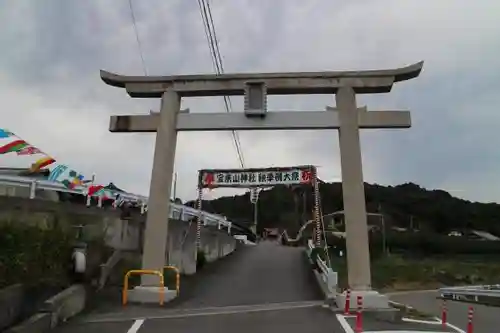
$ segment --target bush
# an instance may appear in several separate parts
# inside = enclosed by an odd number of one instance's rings
[[[71,267],[72,241],[70,235],[59,228],[55,227],[44,229],[34,226],[26,225],[20,222],[15,223],[10,223],[0,224],[0,288],[15,283],[22,283],[28,286],[33,286],[39,284],[60,285],[64,285],[68,283],[68,273]]]
[[[406,233],[398,234],[392,233],[387,235],[387,245],[393,252],[411,252],[425,256],[432,255],[439,255],[444,254],[451,255],[474,254],[478,255],[491,254],[500,254],[500,242],[496,241],[470,240],[459,237],[453,237],[435,234],[427,234],[423,233],[415,234]]]
[[[386,248],[392,253],[399,253],[412,256],[418,256],[423,257],[439,255],[489,255],[500,254],[500,241],[468,240],[461,237],[453,237],[436,234],[416,233],[398,233],[390,232],[386,234]],[[384,248],[383,237],[380,233],[375,234],[370,234],[369,240],[370,244],[370,254],[372,259],[380,257],[383,253]],[[345,239],[328,235],[328,241],[329,247],[346,252],[346,248]]]
[[[423,258],[413,259],[403,258],[397,255],[392,255],[371,261],[371,266],[372,284],[374,288],[379,289],[387,288],[392,290],[425,289],[434,289],[444,285],[483,284],[489,284],[498,283],[498,277],[500,273],[500,264],[497,262],[482,262],[478,260],[475,262],[466,262],[459,260],[454,256],[451,258]],[[347,262],[345,258],[333,258],[333,267],[339,274],[339,288],[347,288],[348,284],[347,279]]]

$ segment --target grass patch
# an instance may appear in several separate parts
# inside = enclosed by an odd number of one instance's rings
[[[474,260],[461,261],[458,257],[446,258],[430,258],[418,260],[416,259],[406,259],[400,256],[394,255],[372,259],[371,265],[372,279],[372,285],[375,289],[386,292],[425,289],[433,289],[445,286],[475,284],[487,284],[498,283],[498,276],[500,276],[500,263],[494,262],[488,260],[484,262],[478,257]],[[332,265],[334,270],[338,272],[339,276],[339,288],[348,288],[347,279],[347,268],[345,258],[332,257]]]

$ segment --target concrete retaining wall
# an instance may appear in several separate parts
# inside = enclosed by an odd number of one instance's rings
[[[32,223],[46,228],[56,222],[63,227],[79,226],[84,240],[105,238],[105,244],[116,250],[129,251],[142,251],[142,231],[147,216],[136,213],[132,214],[131,220],[120,220],[120,210],[108,208],[87,207],[82,205],[16,197],[0,197],[0,216],[5,220],[15,219],[27,223]],[[196,272],[196,250],[195,246],[196,236],[196,221],[191,223],[170,218],[166,262],[176,266],[185,274],[192,274]],[[235,240],[228,232],[226,228],[219,230],[215,227],[203,226],[201,235],[202,247],[208,261],[213,261],[230,253],[235,249]]]
[[[169,222],[166,256],[166,264],[175,266],[179,268],[181,273],[189,275],[196,273],[196,221],[190,222],[171,219]],[[126,251],[140,251],[142,247],[141,237],[142,233],[140,229],[144,224],[131,221],[109,220],[106,230],[106,244],[115,249]],[[201,238],[202,248],[205,253],[208,262],[214,261],[229,254],[235,249],[236,241],[224,228],[220,230],[215,227],[203,227],[201,231]]]
[[[171,220],[169,226],[168,246],[166,258],[169,265],[173,265],[179,268],[182,273],[188,275],[196,273],[196,222],[188,223],[183,221]],[[219,230],[213,227],[204,227],[201,231],[201,248],[204,252],[208,263],[225,256],[235,250],[236,244],[236,240],[224,230]]]
[[[166,264],[176,266],[182,274],[190,275],[196,273],[196,249],[195,245],[196,237],[196,222],[189,223],[184,221],[174,220],[170,220],[169,222],[166,259]]]

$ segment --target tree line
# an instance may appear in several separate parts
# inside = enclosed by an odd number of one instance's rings
[[[466,230],[475,229],[489,232],[500,236],[500,205],[493,203],[482,203],[465,200],[451,196],[448,192],[441,190],[428,190],[414,183],[407,183],[395,186],[386,186],[365,183],[366,207],[368,212],[383,214],[386,227],[390,229],[394,227],[420,230],[425,233],[432,233],[444,235],[454,230]],[[314,199],[311,187],[303,185],[290,187],[284,186],[276,186],[271,189],[262,191],[259,196],[258,209],[258,231],[268,228],[276,227],[287,230],[292,236],[304,222],[312,218],[312,211],[314,207]],[[208,201],[203,201],[203,210],[224,215],[230,220],[249,225],[253,218],[253,208],[248,192],[243,195],[224,197]],[[343,209],[342,183],[322,183],[320,187],[321,203],[323,216]],[[370,218],[369,223],[378,223],[376,219]],[[187,205],[194,206],[194,201],[189,201]]]

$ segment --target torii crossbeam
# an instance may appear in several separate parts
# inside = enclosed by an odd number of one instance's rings
[[[314,130],[337,129],[341,128],[339,111],[335,108],[326,107],[329,112],[319,111],[292,111],[266,112],[266,120],[245,117],[244,113],[178,113],[176,125],[176,131],[225,131],[229,128],[235,130]],[[366,108],[359,108],[358,113],[358,129],[370,129],[409,128],[411,124],[410,111],[366,111]],[[136,115],[112,116],[110,123],[110,132],[156,132],[158,127],[160,117],[159,112],[147,115]]]
[[[169,208],[165,203],[169,202],[176,145],[177,131],[263,130],[338,129],[341,157],[341,166],[347,241],[348,273],[349,285],[354,293],[363,293],[365,307],[388,307],[387,300],[371,289],[371,279],[366,211],[359,132],[359,128],[407,128],[411,126],[409,111],[368,111],[364,108],[357,108],[356,94],[389,93],[394,83],[418,77],[423,67],[423,61],[403,68],[384,70],[327,72],[274,73],[158,76],[123,76],[101,70],[101,78],[107,84],[125,89],[131,97],[162,99],[160,112],[143,115],[111,116],[110,123],[110,132],[157,132],[155,151],[151,181],[142,265],[144,269],[161,269],[165,264],[166,237]],[[267,95],[285,95],[290,94],[336,94],[336,108],[329,108],[325,111],[267,112]],[[222,96],[226,95],[245,95],[244,113],[198,113],[180,112],[181,97],[202,96]],[[144,276],[142,285],[155,283]]]

